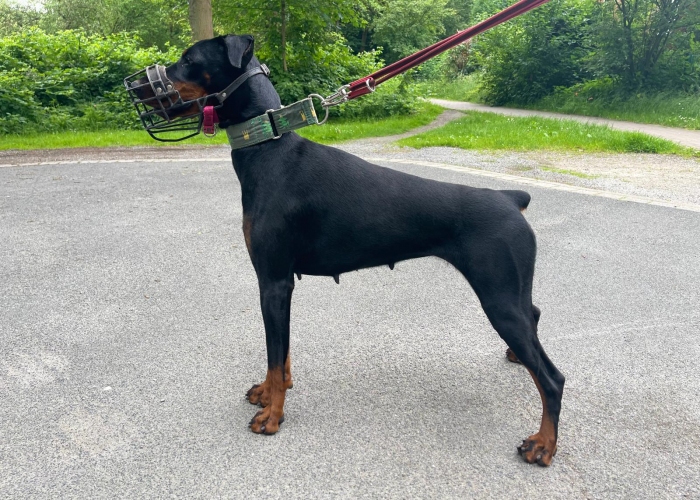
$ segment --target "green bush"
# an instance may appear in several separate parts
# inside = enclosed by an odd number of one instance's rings
[[[154,62],[167,62],[177,58],[180,52],[172,48],[164,53],[155,48],[147,49],[140,48],[138,38],[128,33],[120,33],[108,36],[87,35],[81,31],[65,31],[49,34],[37,28],[30,28],[0,39],[0,134],[111,128],[135,128],[139,125],[122,86],[124,77]]]
[[[348,46],[345,39],[340,34],[332,34],[331,42],[316,48],[314,52],[301,51],[297,52],[291,44],[288,47],[288,71],[284,72],[279,61],[273,58],[269,64],[271,68],[271,78],[279,94],[283,104],[290,104],[313,93],[326,97],[342,86],[374,72],[383,66],[379,50],[354,54]],[[378,87],[377,91],[331,109],[331,116],[358,117],[383,117],[410,113],[415,110],[417,98],[411,86],[401,78],[395,78]],[[264,51],[259,57],[267,64]]]
[[[415,86],[408,84],[401,76],[379,85],[375,92],[360,97],[335,108],[331,108],[332,115],[353,118],[380,118],[392,116],[411,114],[417,110],[418,102],[418,97]]]
[[[533,102],[552,92],[557,87],[570,86],[582,80],[586,75],[584,61],[586,54],[586,27],[589,6],[576,0],[563,0],[545,5],[506,23],[476,38],[472,44],[474,64],[482,70],[481,92],[484,99],[488,104],[501,105],[509,103],[524,104]]]
[[[180,50],[170,46],[166,52],[155,48],[142,49],[138,37],[129,33],[118,33],[110,36],[88,35],[81,31],[70,30],[49,34],[38,28],[29,28],[0,39],[0,134],[17,134],[37,132],[115,129],[136,129],[140,126],[123,86],[124,77],[155,62],[166,64],[178,59]],[[326,96],[342,85],[373,72],[382,65],[378,51],[354,55],[339,34],[332,43],[318,47],[311,55],[307,51],[297,54],[289,47],[289,72],[284,72],[273,60],[271,77],[284,103],[289,104],[314,92]],[[410,113],[415,109],[416,97],[409,86],[400,84],[401,79],[395,79],[380,87],[376,93],[332,109],[333,116],[379,117]]]

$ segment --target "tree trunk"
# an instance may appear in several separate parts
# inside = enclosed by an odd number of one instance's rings
[[[189,18],[193,40],[196,41],[213,38],[213,24],[211,0],[188,0],[189,4]]]
[[[286,39],[287,23],[286,0],[281,0],[281,41],[282,59],[283,71],[286,72],[288,71],[287,65],[286,52]]]
[[[637,4],[635,0],[630,1],[624,0],[615,0],[622,17],[622,25],[625,42],[626,75],[627,84],[630,88],[634,86],[636,82],[636,60],[634,48],[633,29],[633,24],[635,20],[637,10],[636,8]]]

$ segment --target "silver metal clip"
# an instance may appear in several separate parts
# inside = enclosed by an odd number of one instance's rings
[[[347,91],[350,87],[349,85],[345,85],[337,89],[334,93],[327,97],[322,99],[322,107],[326,108],[344,103],[348,100],[349,93]],[[311,95],[316,95],[315,93]]]

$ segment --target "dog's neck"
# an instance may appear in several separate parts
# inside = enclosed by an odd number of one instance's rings
[[[253,195],[259,184],[268,182],[278,176],[277,170],[284,167],[282,162],[268,162],[261,159],[269,155],[285,155],[279,151],[288,149],[299,138],[294,132],[284,134],[279,140],[269,141],[232,151],[232,159],[234,168],[241,184],[244,206]],[[231,125],[239,124],[263,114],[269,110],[276,110],[282,107],[280,98],[269,78],[263,75],[257,75],[248,79],[224,104],[218,113],[220,120]],[[259,61],[254,57],[242,71],[247,71],[260,65]],[[266,164],[264,169],[254,168],[262,161]]]
[[[255,75],[244,82],[225,102],[223,107],[218,113],[220,120],[232,125],[242,123],[255,117],[263,114],[268,110],[275,110],[281,108],[282,104],[280,98],[269,79],[263,75]],[[255,56],[242,71],[247,71],[261,65]]]

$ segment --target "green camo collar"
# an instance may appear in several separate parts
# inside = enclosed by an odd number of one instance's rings
[[[240,149],[280,137],[285,133],[310,125],[318,124],[318,120],[310,97],[295,103],[277,110],[270,110],[265,113],[240,124],[233,125],[225,128],[232,150]]]

